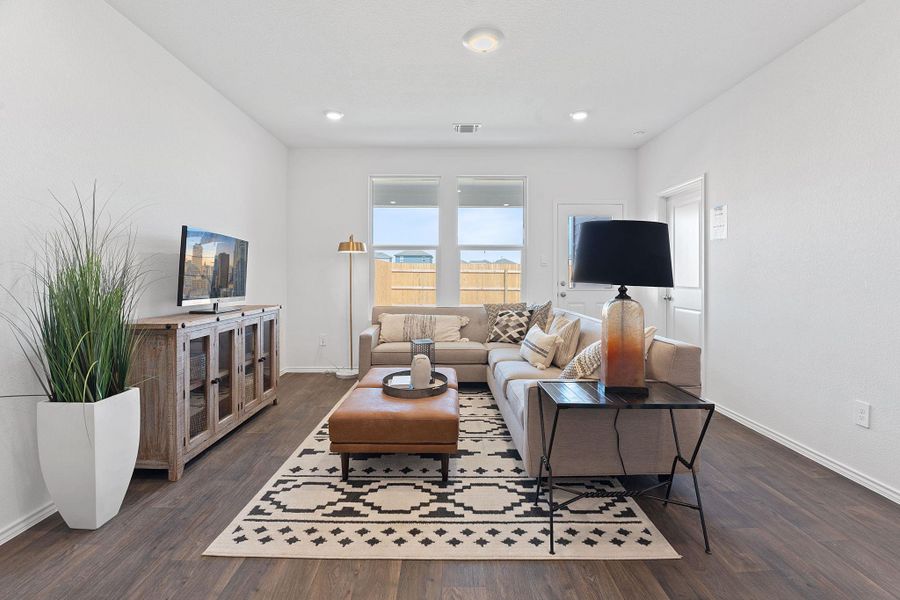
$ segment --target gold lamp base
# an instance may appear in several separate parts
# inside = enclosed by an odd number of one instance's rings
[[[644,314],[640,303],[630,298],[625,287],[620,285],[618,296],[606,302],[602,311],[602,325],[600,381],[607,392],[611,392],[638,395],[648,395],[645,379],[644,343]]]

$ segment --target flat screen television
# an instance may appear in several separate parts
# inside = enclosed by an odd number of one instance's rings
[[[208,305],[207,309],[190,311],[192,312],[221,312],[229,310],[237,310],[246,297],[246,286],[248,251],[248,242],[229,236],[185,225],[182,229],[178,286],[178,306],[193,306]],[[227,304],[235,306],[220,306],[220,304]]]

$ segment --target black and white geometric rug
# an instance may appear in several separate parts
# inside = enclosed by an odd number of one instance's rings
[[[448,483],[440,482],[440,459],[426,455],[374,455],[352,459],[349,482],[340,481],[340,457],[329,452],[327,416],[217,539],[203,553],[208,556],[302,558],[469,560],[575,559],[606,560],[680,558],[676,552],[632,499],[583,499],[556,513],[555,524],[556,555],[549,555],[549,531],[545,506],[534,506],[535,479],[528,477],[490,392],[461,392],[460,396],[460,452],[451,458]],[[613,477],[569,482],[571,488],[618,489],[620,484]],[[559,502],[567,498],[563,492],[554,492]]]

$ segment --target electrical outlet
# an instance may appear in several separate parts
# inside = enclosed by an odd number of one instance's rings
[[[870,428],[870,404],[859,400],[856,400],[854,406],[855,425],[865,428]]]
[[[327,339],[325,334],[320,334],[319,339],[319,347],[323,347],[327,346]]]

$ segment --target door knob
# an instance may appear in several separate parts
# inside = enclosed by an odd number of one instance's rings
[[[559,282],[559,284],[561,287],[565,287],[566,283],[567,282],[563,280]]]
[[[566,292],[564,291],[562,292],[560,292],[560,296],[563,297],[563,298],[567,296]]]
[[[673,300],[673,298],[671,295],[667,294],[663,297],[664,300],[668,302]]]

